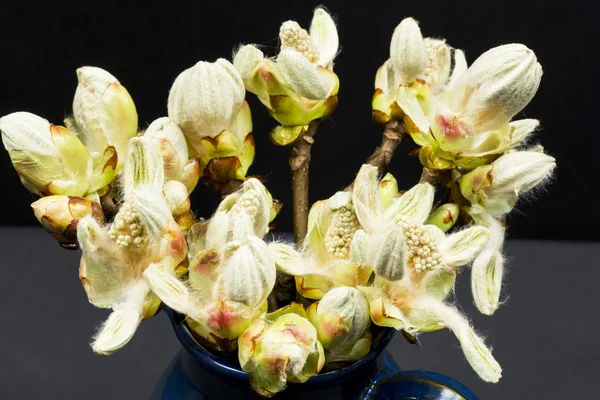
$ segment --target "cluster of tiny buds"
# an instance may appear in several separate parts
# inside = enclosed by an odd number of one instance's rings
[[[430,84],[435,84],[438,80],[441,68],[440,64],[441,60],[439,59],[438,55],[441,49],[447,45],[442,41],[437,40],[425,39],[424,43],[425,43],[427,58],[427,65],[425,70],[423,73],[423,77],[426,82]]]
[[[421,272],[432,269],[441,263],[442,257],[438,250],[435,242],[423,229],[421,225],[412,222],[404,216],[399,216],[397,220],[398,225],[402,228],[406,243],[407,249],[407,254],[408,262],[413,264],[416,271]]]
[[[315,63],[318,61],[319,55],[318,49],[314,44],[310,36],[306,30],[300,27],[298,23],[294,21],[285,21],[280,28],[280,37],[282,48],[291,48],[303,54],[310,62]]]
[[[334,214],[330,225],[324,240],[327,251],[338,258],[347,258],[349,255],[349,250],[353,236],[360,226],[356,215],[351,208],[345,206],[338,209]]]
[[[122,248],[126,248],[132,244],[137,247],[141,247],[145,240],[143,227],[140,221],[139,215],[136,213],[132,203],[130,202],[125,202],[116,216],[109,230],[109,238],[117,243],[117,245]]]
[[[251,222],[255,222],[255,217],[258,213],[260,209],[261,205],[261,200],[258,193],[253,190],[246,190],[240,197],[233,206],[231,210],[231,216],[243,214],[249,217]]]

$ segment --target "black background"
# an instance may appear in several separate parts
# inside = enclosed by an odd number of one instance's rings
[[[311,170],[311,201],[327,197],[351,181],[355,173],[380,141],[380,129],[371,122],[370,105],[375,71],[388,56],[391,33],[403,17],[412,16],[419,20],[424,36],[445,37],[451,45],[465,50],[469,63],[491,46],[520,41],[533,49],[545,71],[539,92],[522,116],[541,119],[542,127],[538,139],[558,161],[557,177],[538,198],[526,204],[521,203],[511,217],[510,237],[586,240],[598,240],[599,207],[595,193],[599,172],[597,157],[600,141],[597,131],[597,78],[599,61],[597,41],[597,13],[584,1],[421,1],[372,1],[357,3],[330,0],[325,4],[337,19],[342,51],[336,61],[335,70],[341,79],[340,104],[332,120],[322,124],[313,151]],[[185,1],[23,1],[5,2],[0,7],[0,41],[2,50],[0,68],[0,115],[25,109],[59,124],[70,111],[76,83],[75,69],[84,65],[94,65],[109,70],[129,90],[137,106],[140,127],[144,128],[156,118],[166,115],[166,100],[172,82],[181,71],[200,60],[214,61],[218,57],[230,58],[234,47],[240,43],[258,43],[273,56],[276,52],[278,28],[282,21],[293,19],[308,28],[313,9],[319,2],[281,1],[277,2]],[[276,222],[280,230],[291,230],[291,214],[287,149],[274,147],[266,135],[274,123],[253,95],[249,94],[257,146],[257,159],[250,173],[266,176],[273,196],[282,200],[285,205]],[[3,203],[2,224],[36,224],[28,204],[35,200],[20,184],[6,153],[2,150],[0,157]],[[398,150],[390,168],[404,189],[416,182],[419,172],[418,161],[407,156],[413,146],[405,143]],[[218,198],[204,187],[194,193],[193,206],[200,216],[209,216]]]

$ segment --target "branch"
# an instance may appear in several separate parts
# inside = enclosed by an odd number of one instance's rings
[[[390,162],[395,150],[402,141],[407,132],[401,122],[394,120],[386,123],[381,143],[367,160],[365,164],[376,166],[378,169],[380,174],[386,170]],[[354,183],[354,181],[343,190],[347,192],[352,191]]]
[[[314,143],[314,139],[320,120],[313,120],[310,124],[306,132],[292,145],[289,163],[292,174],[292,203],[294,227],[293,225],[295,243],[299,243],[306,236],[307,230],[309,202],[308,195],[310,154],[312,144]]]
[[[392,120],[385,125],[385,129],[383,133],[382,141],[379,147],[377,147],[373,154],[367,159],[366,164],[369,164],[378,167],[380,173],[382,173],[388,166],[395,150],[402,141],[404,136],[406,135],[406,131],[402,123],[398,121]]]

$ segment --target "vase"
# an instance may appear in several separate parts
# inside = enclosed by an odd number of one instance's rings
[[[370,352],[363,358],[344,368],[319,374],[301,384],[290,383],[286,389],[274,397],[278,400],[438,400],[477,400],[476,396],[465,386],[446,376],[427,371],[401,371],[386,349],[396,330],[386,328],[375,334]],[[165,307],[164,311],[168,314],[177,336],[183,347],[174,358],[163,373],[151,396],[152,400],[232,400],[261,399],[250,388],[248,374],[242,370],[235,360],[224,358],[212,352],[198,343],[184,321],[183,316]]]

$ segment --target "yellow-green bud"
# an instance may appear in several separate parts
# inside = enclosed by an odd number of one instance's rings
[[[79,83],[73,101],[73,119],[69,120],[77,134],[93,154],[103,154],[107,147],[112,146],[116,149],[119,159],[117,170],[118,172],[124,163],[129,139],[137,133],[138,118],[134,102],[128,92],[113,75],[103,69],[95,67],[82,67],[77,70],[77,74]]]
[[[104,216],[101,207],[96,203],[84,198],[71,196],[57,195],[43,197],[31,204],[35,215],[38,220],[47,231],[63,246],[72,246],[76,243],[77,237],[77,226],[80,219],[86,215],[90,215],[96,219],[101,225],[104,221]]]
[[[424,224],[434,225],[441,229],[444,232],[448,231],[449,229],[453,227],[457,220],[460,213],[460,207],[456,204],[452,203],[448,203],[442,205],[432,212]]]
[[[27,112],[16,112],[0,118],[0,127],[3,143],[8,152],[12,162],[26,188],[33,193],[43,195],[58,195],[85,196],[90,188],[90,180],[92,173],[92,159],[89,152],[77,136],[64,127],[50,124],[47,120]]]
[[[386,210],[393,202],[398,193],[398,184],[396,179],[391,173],[387,173],[383,178],[380,183],[379,190],[379,196],[383,210]]]
[[[216,137],[221,131],[225,130],[239,110],[244,100],[245,94],[244,86],[240,75],[231,63],[224,59],[219,59],[213,63],[202,61],[181,73],[174,82],[169,95],[168,104],[168,114],[181,128],[188,141],[193,143],[202,137]]]

